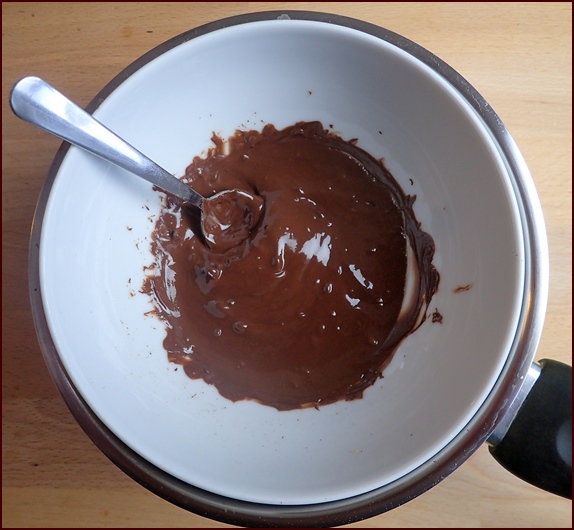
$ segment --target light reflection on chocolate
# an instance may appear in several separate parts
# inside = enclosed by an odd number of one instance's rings
[[[429,303],[438,286],[439,276],[432,263],[435,244],[416,219],[412,207],[415,198],[405,194],[381,161],[327,130],[318,122],[301,122],[281,130],[267,124],[262,131],[238,131],[228,141],[228,154],[222,139],[213,135],[214,146],[204,158],[196,157],[186,171],[184,180],[206,197],[227,189],[237,189],[264,200],[257,219],[231,244],[210,247],[201,235],[199,211],[183,209],[169,197],[153,233],[152,251],[156,260],[142,290],[152,297],[155,312],[167,327],[164,345],[170,361],[182,365],[188,377],[214,385],[221,395],[233,401],[251,399],[283,411],[359,398],[380,376],[401,341],[424,321]],[[408,275],[410,295],[404,299]]]

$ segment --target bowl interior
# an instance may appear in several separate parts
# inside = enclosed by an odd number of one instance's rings
[[[318,120],[384,161],[407,193],[416,195],[415,213],[436,244],[435,262],[442,280],[430,307],[443,315],[442,324],[428,319],[419,330],[405,340],[380,381],[366,391],[363,399],[312,409],[284,412],[250,402],[231,403],[202,381],[190,380],[168,360],[161,344],[165,333],[160,321],[146,314],[153,306],[141,290],[145,267],[151,264],[150,234],[161,205],[160,196],[147,182],[73,147],[63,159],[49,197],[41,231],[40,272],[43,305],[53,342],[74,385],[98,417],[127,445],[164,471],[195,486],[241,500],[278,504],[306,504],[346,498],[395,481],[426,463],[466,426],[491,390],[508,355],[516,330],[524,286],[524,253],[519,213],[505,163],[480,117],[442,77],[404,51],[376,37],[349,28],[312,21],[274,20],[243,24],[204,34],[167,50],[122,82],[94,113],[99,120],[172,173],[181,175],[194,156],[206,153],[213,131],[225,139],[238,129],[260,129],[266,122],[281,128],[302,120]]]

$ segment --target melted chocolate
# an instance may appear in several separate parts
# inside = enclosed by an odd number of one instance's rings
[[[156,313],[166,324],[165,348],[171,362],[182,365],[187,375],[214,385],[221,395],[233,401],[249,399],[283,410],[322,405],[362,397],[363,391],[378,379],[402,339],[423,323],[429,303],[438,286],[439,276],[432,264],[434,245],[432,238],[420,229],[412,208],[414,197],[405,195],[385,166],[355,145],[325,130],[319,122],[301,122],[279,131],[269,124],[261,131],[238,132],[228,140],[228,154],[221,139],[214,136],[214,146],[205,158],[195,157],[183,179],[206,198],[227,188],[241,190],[250,196],[261,197],[264,204],[236,217],[238,236],[218,246],[205,241],[198,227],[198,211],[188,211],[169,197],[153,232],[154,274],[147,279],[143,290],[153,298]]]

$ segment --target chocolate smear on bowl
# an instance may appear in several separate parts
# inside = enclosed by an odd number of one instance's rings
[[[415,197],[406,195],[383,163],[357,146],[356,140],[346,141],[316,122],[300,122],[280,130],[269,124],[260,131],[238,131],[225,142],[214,134],[212,147],[205,157],[195,157],[182,178],[206,198],[225,189],[236,189],[262,200],[256,223],[247,214],[249,229],[239,225],[240,237],[231,245],[215,248],[201,235],[199,211],[184,208],[168,196],[154,229],[151,247],[155,260],[142,290],[153,299],[154,313],[165,323],[166,335],[163,345],[171,362],[182,366],[189,378],[204,380],[231,401],[252,400],[284,411],[356,399],[379,378],[401,341],[423,323],[431,299],[438,287],[439,275],[432,263],[435,248],[432,237],[423,231],[412,210]]]

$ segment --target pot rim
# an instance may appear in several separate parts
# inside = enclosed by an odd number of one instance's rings
[[[500,419],[523,397],[519,393],[535,355],[542,331],[547,302],[549,277],[548,246],[542,209],[531,175],[517,146],[499,117],[479,93],[456,71],[429,51],[410,40],[382,27],[353,18],[321,12],[289,10],[242,14],[218,20],[187,31],[159,45],[137,59],[111,80],[85,108],[92,114],[114,90],[139,69],[171,49],[199,36],[231,26],[280,18],[318,22],[342,26],[372,35],[403,50],[432,69],[446,80],[480,116],[506,162],[522,220],[525,251],[525,279],[522,305],[516,333],[510,353],[491,392],[466,427],[431,460],[394,482],[363,494],[340,500],[306,505],[272,505],[232,499],[195,487],[176,478],[150,463],[122,442],[96,415],[86,403],[68,375],[52,340],[43,308],[39,273],[40,241],[43,219],[52,185],[70,146],[65,142],[61,144],[48,173],[37,204],[32,227],[29,251],[29,288],[33,318],[42,352],[50,373],[74,418],[100,450],[131,478],[167,501],[199,515],[230,524],[242,526],[321,527],[342,525],[369,518],[399,506],[423,493],[441,481],[465,461],[486,441]]]

